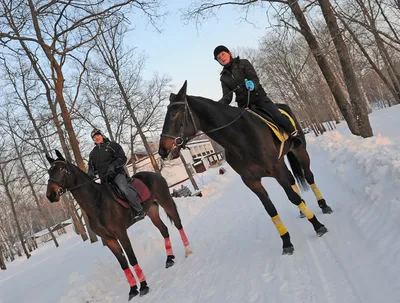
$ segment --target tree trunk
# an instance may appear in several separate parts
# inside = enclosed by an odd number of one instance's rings
[[[150,160],[155,172],[161,175],[161,171],[155,158],[152,150],[151,149],[146,137],[143,132],[139,122],[137,119],[126,92],[118,75],[115,69],[111,68],[112,71],[119,88],[124,100],[125,104],[127,107],[130,114],[131,118],[133,121],[143,142],[145,148],[149,156]]]
[[[355,33],[354,32],[348,25],[346,21],[338,14],[336,14],[346,29],[350,34],[352,38],[368,61],[373,69],[378,75],[392,94],[394,98],[395,98],[397,103],[400,103],[400,88],[397,82],[398,81],[393,81],[392,77],[391,79],[391,83],[387,78],[378,67],[369,55],[367,51],[365,49]]]
[[[59,245],[55,237],[45,216],[40,205],[38,197],[37,197],[35,189],[31,179],[26,169],[25,164],[22,158],[22,156],[16,142],[13,133],[12,136],[11,136],[13,140],[14,146],[16,152],[22,169],[25,177],[28,182],[29,187],[31,190],[31,192],[37,206],[39,212],[46,225],[47,229],[49,232],[56,247],[60,246]],[[9,123],[10,129],[10,131],[12,131],[11,126]]]
[[[360,130],[351,110],[349,103],[347,101],[344,93],[340,87],[337,80],[332,71],[327,60],[324,55],[315,37],[312,33],[311,29],[300,6],[299,5],[297,0],[288,0],[289,5],[296,19],[300,26],[300,30],[302,34],[306,40],[321,71],[333,95],[336,102],[346,121],[351,132],[355,135],[360,135]]]
[[[5,260],[4,259],[2,250],[2,246],[0,244],[0,269],[2,270],[6,270],[7,268],[5,264]]]
[[[83,225],[82,224],[78,219],[75,213],[75,210],[72,203],[69,198],[65,195],[61,197],[61,198],[67,207],[73,221],[73,223],[81,236],[82,240],[84,241],[88,240],[88,237]]]
[[[362,95],[353,67],[347,47],[346,43],[343,39],[329,0],[318,0],[330,33],[334,43],[340,62],[344,78],[351,102],[354,116],[358,125],[361,136],[365,138],[373,136],[372,128],[370,124],[365,100]]]
[[[186,161],[183,156],[184,155],[180,154],[180,158],[183,164],[187,174],[190,180],[192,185],[197,192],[199,189],[199,188],[195,180],[194,179],[192,174],[187,165]]]
[[[25,245],[21,227],[19,222],[18,217],[16,212],[13,198],[9,189],[9,185],[5,182],[4,173],[5,172],[1,171],[3,182],[7,197],[8,197],[12,211],[13,215],[16,225],[18,233],[18,236],[21,243],[21,245],[28,260],[31,257]]]
[[[21,45],[25,52],[36,74],[42,83],[45,89],[46,98],[50,109],[51,110],[53,122],[57,130],[57,133],[59,137],[62,149],[64,153],[65,157],[68,161],[73,161],[66,143],[66,141],[57,112],[56,107],[53,102],[51,96],[51,90],[50,86],[45,77],[42,73],[37,61],[29,49],[26,45],[24,41],[19,40]],[[86,232],[81,223],[77,219],[74,214],[74,212],[69,212],[77,228],[81,234],[83,241],[87,240]],[[35,128],[35,132],[36,131],[41,143],[44,152],[48,153],[46,145],[42,139],[42,137],[38,128]],[[29,117],[34,125],[35,126],[36,124],[29,108],[25,106]]]
[[[77,139],[72,124],[69,112],[67,108],[63,94],[64,82],[64,78],[61,65],[57,61],[55,55],[51,47],[48,46],[43,38],[37,17],[37,13],[32,0],[28,0],[35,33],[38,41],[50,64],[50,67],[52,71],[52,77],[56,99],[59,104],[65,128],[67,132],[71,148],[72,148],[76,164],[81,170],[86,171],[86,169],[80,152],[78,140]],[[85,212],[82,209],[86,223],[86,227],[92,244],[98,241],[96,234],[90,228]],[[64,60],[63,56],[60,60]]]

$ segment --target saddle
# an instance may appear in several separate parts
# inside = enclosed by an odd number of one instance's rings
[[[247,111],[260,119],[268,125],[273,132],[276,138],[281,142],[280,146],[280,150],[278,159],[280,159],[282,155],[285,142],[289,139],[289,134],[286,133],[274,120],[272,116],[267,110],[260,108],[255,108],[253,109],[247,109]],[[287,117],[294,127],[294,128],[297,132],[297,128],[294,119],[284,110],[280,108],[279,109],[280,112]]]
[[[147,200],[150,198],[151,194],[149,189],[148,188],[140,179],[132,177],[132,178],[127,179],[132,189],[136,192],[141,204],[142,204]],[[107,186],[113,197],[116,201],[124,207],[128,209],[130,208],[129,202],[125,196],[120,190],[117,185],[113,183],[107,182]]]

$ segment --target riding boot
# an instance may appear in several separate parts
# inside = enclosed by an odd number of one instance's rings
[[[136,192],[135,191],[130,185],[127,180],[125,175],[124,174],[120,174],[115,177],[114,181],[118,186],[125,196],[129,202],[130,205],[135,212],[136,214],[133,219],[134,222],[144,219],[146,215],[140,202]]]

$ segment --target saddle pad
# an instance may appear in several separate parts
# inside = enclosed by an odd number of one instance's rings
[[[285,132],[281,132],[278,126],[274,123],[266,119],[254,111],[249,109],[247,109],[250,113],[259,118],[269,126],[275,135],[282,143],[288,139],[289,137],[289,135]],[[287,112],[281,109],[278,110],[283,114],[288,117],[289,121],[291,122],[295,129],[296,131],[297,129],[297,128],[293,119]]]
[[[282,155],[285,142],[289,137],[289,135],[285,132],[281,132],[279,128],[274,122],[270,121],[263,117],[259,114],[252,110],[248,109],[246,110],[258,118],[259,118],[269,126],[275,135],[281,143],[280,146],[278,159],[280,159]],[[288,117],[289,121],[291,122],[294,127],[294,128],[297,132],[297,128],[294,119],[285,111],[281,109],[278,110],[283,114]]]
[[[148,188],[141,180],[137,178],[133,178],[130,184],[131,186],[136,192],[141,202],[142,203],[148,199],[150,198],[151,194]],[[113,192],[112,191],[112,195],[115,200],[124,207],[128,209],[130,207],[128,202],[120,198]]]

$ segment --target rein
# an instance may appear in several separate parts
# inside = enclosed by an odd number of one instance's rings
[[[230,122],[224,125],[199,134],[197,134],[198,130],[193,114],[185,97],[185,101],[179,101],[171,103],[166,107],[169,108],[175,105],[185,105],[184,117],[181,125],[179,134],[178,136],[174,136],[163,133],[159,136],[174,139],[174,143],[169,154],[171,154],[174,149],[178,147],[186,148],[186,143],[192,139],[199,136],[203,134],[208,134],[225,128],[229,126],[238,120],[244,113],[247,109],[249,105],[250,101],[250,91],[248,91],[247,103],[240,114],[236,118]],[[188,112],[191,119],[193,126],[195,130],[195,135],[184,137],[185,123]],[[229,93],[232,93],[239,88],[236,88]]]
[[[64,175],[62,179],[62,184],[61,184],[56,180],[50,177],[48,180],[51,181],[59,186],[59,195],[61,196],[68,191],[70,191],[78,188],[91,183],[92,183],[100,178],[96,178],[69,188],[65,188],[65,178],[66,176]],[[68,176],[71,174],[70,171],[68,171],[66,167],[65,167],[60,170],[63,170],[66,175]],[[58,160],[57,160],[52,163],[56,162],[60,162],[67,165],[68,163],[69,162]]]

